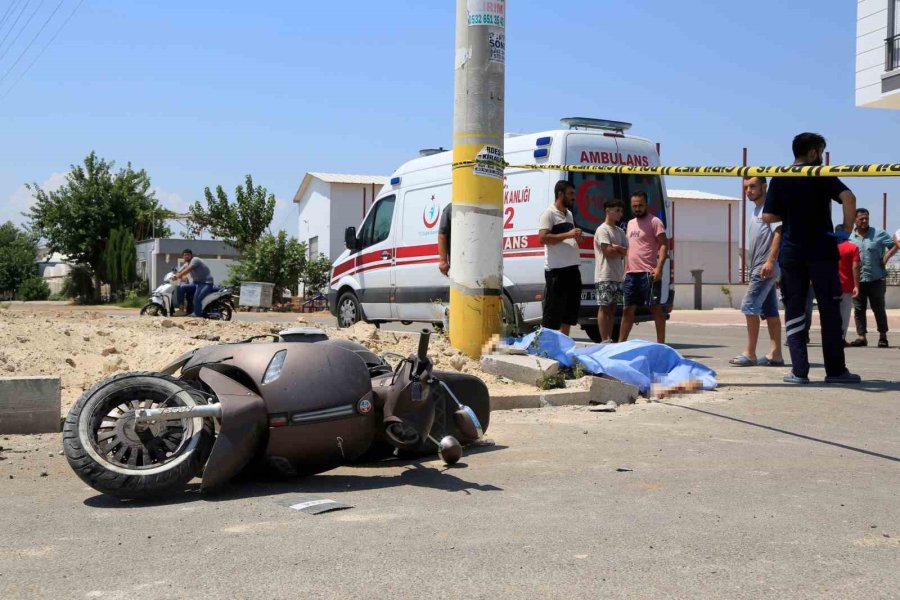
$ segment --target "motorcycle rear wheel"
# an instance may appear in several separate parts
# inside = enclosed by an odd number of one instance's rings
[[[231,306],[224,302],[217,302],[207,308],[204,314],[207,319],[216,320],[228,321],[232,320],[233,314],[233,310]]]
[[[140,438],[133,428],[134,411],[138,408],[192,406],[204,402],[200,395],[184,383],[165,375],[149,372],[130,372],[115,375],[100,382],[85,392],[68,413],[63,430],[63,448],[69,464],[81,479],[100,492],[123,499],[142,499],[182,491],[186,483],[201,473],[214,441],[214,432],[211,420],[198,418],[152,423]]]

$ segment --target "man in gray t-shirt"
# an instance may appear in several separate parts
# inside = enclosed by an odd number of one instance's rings
[[[202,317],[202,299],[213,290],[214,281],[209,268],[200,258],[193,256],[191,249],[184,249],[182,257],[185,264],[176,274],[176,278],[190,277],[191,283],[179,285],[176,294],[176,303],[179,307],[183,304],[186,294],[193,293],[193,316]],[[190,316],[191,312],[185,315]]]
[[[625,278],[625,258],[627,254],[628,241],[625,232],[616,225],[622,220],[624,209],[624,202],[616,197],[605,202],[605,221],[596,229],[594,239],[595,269],[595,279],[598,308],[597,320],[602,342],[617,341],[612,339],[616,307],[624,302],[623,285]]]
[[[744,192],[747,198],[754,203],[753,213],[749,225],[749,250],[745,256],[746,266],[749,273],[749,284],[740,309],[747,319],[748,341],[745,351],[729,361],[733,366],[753,366],[758,364],[766,366],[784,366],[781,348],[781,326],[776,288],[776,283],[780,275],[777,259],[780,247],[781,233],[781,224],[766,224],[762,219],[763,207],[766,195],[766,179],[762,177],[744,178]],[[757,360],[756,351],[761,319],[766,319],[771,345],[770,352],[764,357]]]

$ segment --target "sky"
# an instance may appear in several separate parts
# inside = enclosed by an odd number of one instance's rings
[[[248,172],[279,199],[272,227],[297,235],[297,208],[291,201],[306,171],[387,175],[423,148],[451,145],[455,2],[451,0],[409,0],[321,2],[194,0],[187,2],[87,0],[0,0],[0,17],[11,9],[0,36],[0,220],[20,223],[32,200],[26,181],[53,189],[64,181],[66,171],[93,150],[104,158],[147,170],[161,204],[178,212],[203,196],[203,187],[221,185],[232,194]],[[900,112],[854,106],[856,3],[838,0],[792,3],[759,0],[753,4],[691,0],[624,3],[610,0],[531,2],[511,0],[507,8],[505,130],[515,133],[557,129],[562,116],[587,116],[632,122],[632,133],[660,142],[663,165],[740,165],[742,147],[748,147],[750,164],[790,164],[790,139],[800,131],[816,131],[827,137],[832,164],[900,162]],[[888,230],[900,228],[900,177],[880,180],[845,179],[880,228],[883,191],[888,193]],[[667,187],[740,195],[739,179],[667,178]]]

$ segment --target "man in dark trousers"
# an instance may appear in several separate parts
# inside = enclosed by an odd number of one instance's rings
[[[578,242],[582,239],[582,230],[574,226],[574,218],[571,209],[575,202],[575,192],[574,185],[567,181],[558,181],[554,188],[554,202],[541,214],[538,225],[540,242],[545,246],[545,286],[543,305],[542,327],[559,331],[569,336],[571,325],[577,325],[580,308],[582,285],[579,267],[580,261],[580,250]]]
[[[769,187],[763,211],[763,221],[770,223],[782,222],[782,242],[779,260],[782,270],[782,288],[785,306],[785,325],[793,370],[783,378],[786,383],[808,384],[809,364],[804,322],[806,301],[810,284],[814,290],[819,310],[826,375],[825,383],[859,383],[860,377],[846,370],[840,310],[842,293],[838,267],[838,235],[834,230],[831,217],[831,200],[842,204],[844,230],[850,231],[855,219],[857,197],[836,177],[774,177]],[[827,141],[816,133],[801,133],[793,139],[794,166],[821,166]]]

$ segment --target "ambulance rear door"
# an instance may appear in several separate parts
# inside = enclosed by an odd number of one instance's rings
[[[451,202],[451,186],[448,180],[405,190],[400,218],[396,255],[395,277],[396,291],[392,310],[394,319],[407,321],[438,322],[442,321],[442,306],[449,301],[449,278],[439,272],[438,232],[442,210]]]

